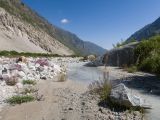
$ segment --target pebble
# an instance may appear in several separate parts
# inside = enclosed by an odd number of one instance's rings
[[[69,108],[68,110],[73,110],[73,108]]]

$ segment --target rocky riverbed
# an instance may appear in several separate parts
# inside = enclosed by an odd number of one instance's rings
[[[0,108],[5,104],[5,100],[10,97],[16,95],[19,90],[20,89],[24,87],[22,83],[24,79],[25,80],[32,80],[36,81],[43,80],[48,80],[50,79],[54,81],[58,80],[55,78],[61,73],[66,74],[65,67],[62,63],[69,62],[77,62],[78,60],[79,59],[63,58],[64,59],[58,58],[33,58],[31,57],[27,58],[23,57],[17,58],[9,58],[1,57],[0,60]]]
[[[160,106],[159,102],[160,98],[160,81],[158,77],[156,75],[148,73],[141,72],[129,73],[120,68],[116,67],[107,67],[105,70],[103,66],[102,67],[98,67],[102,70],[109,71],[109,74],[110,78],[109,78],[112,82],[114,84],[124,83],[127,87],[129,87],[131,91],[133,94],[138,96],[144,99],[145,99],[146,103],[148,103],[152,109],[150,109],[146,110],[145,117],[148,120],[158,120],[160,119],[159,112]]]
[[[9,58],[2,58],[2,70],[4,70],[4,63],[7,63],[5,67],[7,69],[7,73],[3,73],[1,75],[6,74],[12,77],[9,71],[10,65],[14,64],[17,65],[24,65],[27,70],[28,68],[29,72],[27,75],[23,69],[18,70],[16,69],[18,75],[20,72],[24,72],[25,76],[23,77],[17,75],[16,77],[18,81],[15,86],[9,86],[4,82],[7,81],[3,78],[1,82],[0,88],[2,91],[6,90],[6,94],[5,92],[0,92],[0,95],[4,98],[0,104],[0,105],[4,105],[4,100],[7,98],[17,93],[13,92],[19,87],[20,87],[19,83],[24,79],[28,79],[28,75],[33,74],[32,80],[36,80],[37,82],[36,88],[38,88],[38,94],[43,95],[43,101],[36,101],[13,106],[5,105],[0,113],[1,120],[76,120],[113,120],[117,119],[124,120],[129,119],[138,120],[142,120],[142,114],[136,111],[131,113],[128,111],[120,111],[110,110],[107,106],[103,106],[99,105],[100,100],[99,96],[91,94],[88,89],[88,84],[85,84],[85,82],[79,82],[73,79],[75,77],[67,77],[69,78],[73,78],[72,80],[68,80],[63,82],[57,82],[57,76],[59,73],[64,71],[64,66],[67,66],[68,63],[68,67],[65,69],[70,70],[73,68],[69,64],[83,65],[79,62],[79,58],[75,59],[69,58],[51,58],[47,59],[41,58],[35,58],[19,59],[18,63],[16,58],[9,59]],[[39,67],[44,69],[46,71],[39,71]],[[76,72],[74,71],[69,71],[73,73],[68,74],[69,76]],[[82,73],[77,67],[76,71]],[[85,72],[85,69],[80,69],[84,72]],[[90,74],[90,71],[87,72]],[[33,66],[30,68],[29,66]],[[40,75],[44,75],[43,77]],[[81,79],[84,77],[83,75]],[[8,89],[10,92],[7,91]],[[80,76],[79,79],[80,81]]]

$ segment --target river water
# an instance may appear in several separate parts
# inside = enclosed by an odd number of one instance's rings
[[[81,62],[79,63],[69,63],[68,66],[68,79],[79,82],[84,83],[86,85],[88,85],[94,81],[98,80],[102,80],[103,78],[103,74],[102,70],[98,69],[100,68],[92,67],[87,67],[83,65],[86,64]],[[148,110],[148,113],[146,115],[147,120],[160,120],[160,97],[158,96],[153,95],[149,94],[145,94],[141,91],[137,90],[132,90],[134,94],[135,94],[145,99],[152,107],[152,109]],[[116,79],[116,76],[109,75],[109,79],[112,80]]]
[[[89,67],[83,66],[87,63],[81,62],[80,63],[76,63],[68,64],[68,79],[73,80],[75,81],[84,83],[88,85],[89,84],[93,82],[93,81],[102,80],[103,80],[104,74],[99,68],[95,67]],[[109,76],[108,80],[109,79],[111,80],[115,78],[114,76],[113,76]]]

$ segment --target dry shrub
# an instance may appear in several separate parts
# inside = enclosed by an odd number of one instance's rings
[[[95,94],[99,95],[101,100],[103,100],[107,99],[111,91],[111,84],[107,83],[103,81],[96,81],[94,82],[89,85],[89,89],[91,94]]]
[[[34,87],[30,87],[28,88],[24,88],[24,90],[20,93],[23,94],[29,94],[33,93],[38,92],[38,89],[32,88]]]
[[[58,77],[58,82],[63,82],[67,80],[67,77],[65,73],[61,72]]]
[[[100,80],[92,82],[89,86],[90,87],[88,87],[91,94],[95,94],[99,95],[101,100],[103,101],[103,100],[107,99],[111,91],[111,87],[112,89],[109,79],[109,73],[108,72],[104,72],[103,76],[103,80]]]
[[[12,86],[16,85],[16,84],[18,81],[17,77],[14,77],[14,76],[10,78],[5,80],[6,84]]]
[[[89,61],[95,61],[96,60],[96,56],[94,55],[89,55],[88,58]]]

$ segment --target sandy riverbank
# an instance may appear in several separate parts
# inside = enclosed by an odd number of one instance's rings
[[[105,119],[109,120],[113,120],[119,117],[125,120],[127,116],[128,117],[130,118],[134,117],[135,119],[136,120],[140,120],[139,117],[139,113],[130,114],[127,112],[114,112],[110,110],[107,108],[105,108],[98,106],[98,101],[99,101],[98,97],[91,95],[87,92],[86,93],[87,87],[85,85],[68,80],[68,81],[61,83],[63,82],[41,81],[38,84],[39,89],[40,87],[39,93],[44,95],[44,101],[41,101],[37,102],[37,101],[14,106],[8,106],[3,109],[0,114],[1,118],[1,120],[89,120],[105,120]]]
[[[79,93],[83,92],[85,89],[86,88],[80,85],[72,83],[74,82],[68,81],[63,83],[59,82],[45,81],[40,81],[37,86],[39,89],[39,94],[45,95],[44,96],[44,100],[39,102],[38,101],[22,104],[23,105],[9,106],[5,107],[0,114],[2,118],[0,119],[5,120],[53,120],[53,119],[57,120],[61,120],[60,117],[62,117],[61,114],[61,108],[58,103],[61,98],[58,96],[62,96],[60,92],[64,90],[64,91],[70,89],[70,90],[74,89],[74,92]]]

